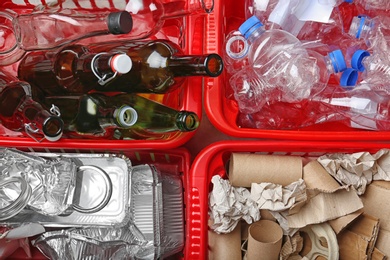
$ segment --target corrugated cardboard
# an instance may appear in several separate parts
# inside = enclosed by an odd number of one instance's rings
[[[362,215],[348,227],[348,230],[357,234],[364,238],[365,240],[369,241],[369,246],[367,250],[367,254],[369,257],[372,255],[378,235],[379,231],[379,219],[373,216],[369,215],[365,213],[365,214]]]
[[[379,250],[380,249],[375,248],[374,249],[371,260],[384,260],[388,258],[384,255],[384,253]]]
[[[337,237],[339,246],[339,255],[340,259],[347,260],[364,260],[368,259],[368,257],[366,253],[368,249],[369,245],[369,241],[368,241],[361,236],[355,233],[348,230],[344,230],[344,231],[340,233]]]
[[[323,167],[318,161],[311,161],[304,166],[303,171],[303,178],[305,182],[308,189],[315,189],[322,190],[330,192],[339,189],[340,185]],[[345,227],[363,213],[362,209],[352,213],[329,221],[329,223],[335,232],[337,234],[341,232]]]
[[[364,206],[364,211],[368,214],[379,218],[380,226],[378,237],[375,247],[384,253],[385,255],[390,256],[390,206],[389,202],[390,194],[390,182],[382,181],[375,181],[368,185],[365,193],[361,196]]]

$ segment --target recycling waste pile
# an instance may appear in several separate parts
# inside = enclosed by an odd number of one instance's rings
[[[215,7],[217,14],[209,21],[216,30],[215,36],[209,29],[208,34],[216,37],[219,44],[216,48],[220,50],[225,64],[224,78],[217,78],[217,84],[211,82],[207,87],[205,93],[205,109],[207,115],[218,130],[233,137],[302,140],[379,140],[388,137],[390,129],[388,111],[389,60],[387,55],[389,46],[389,10],[387,1],[323,0],[310,1],[306,0],[247,0],[245,1],[231,1],[227,4],[218,2]]]
[[[204,149],[196,158],[191,169],[191,181],[193,202],[191,212],[196,211],[189,228],[196,231],[187,243],[193,246],[192,254],[188,255],[188,259],[276,259],[386,259],[390,254],[389,206],[387,202],[389,196],[390,160],[389,145],[365,142],[345,143],[341,147],[339,142],[310,142],[246,141],[219,141]]]
[[[202,77],[218,77],[223,71],[223,60],[217,53],[205,53],[202,48],[203,36],[201,26],[207,13],[211,11],[205,1],[168,1],[162,0],[128,1],[84,0],[44,1],[35,3],[6,0],[0,4],[0,17],[2,44],[0,50],[1,106],[0,113],[2,145],[15,144],[45,147],[88,147],[102,148],[113,146],[152,147],[172,148],[180,146],[190,139],[199,125],[201,118]]]

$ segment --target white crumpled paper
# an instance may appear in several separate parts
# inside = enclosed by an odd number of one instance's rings
[[[266,209],[274,212],[285,211],[306,200],[305,184],[302,179],[285,186],[269,183],[252,184],[251,191],[242,187],[233,187],[228,180],[222,179],[219,175],[212,176],[213,189],[209,195],[209,206],[210,214],[214,221],[214,223],[211,228],[217,233],[228,233],[232,231],[241,219],[245,220],[249,224],[260,220],[260,209]]]
[[[383,149],[372,155],[368,152],[362,152],[350,154],[337,153],[320,156],[317,160],[327,171],[331,175],[339,182],[343,185],[351,185],[356,189],[358,194],[360,195],[364,194],[367,185],[371,183],[374,180],[381,180],[390,181],[390,150],[386,149]]]

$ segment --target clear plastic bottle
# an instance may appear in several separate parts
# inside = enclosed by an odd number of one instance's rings
[[[370,16],[378,16],[376,15],[384,16],[388,15],[388,11],[390,10],[390,2],[387,0],[344,0],[347,2],[356,4],[359,8],[360,13],[364,13]]]
[[[18,72],[19,78],[38,86],[48,95],[85,94],[92,90],[97,90],[107,92],[117,91],[129,93],[165,93],[179,87],[187,76],[206,76],[215,77],[221,75],[223,68],[222,58],[218,54],[200,55],[184,55],[179,46],[163,39],[154,41],[126,42],[121,41],[115,42],[101,43],[89,46],[77,45],[70,45],[53,55],[49,52],[32,52],[27,54],[19,64]]]
[[[364,40],[370,51],[386,54],[390,52],[390,16],[377,16],[373,18],[367,17],[369,16],[360,15],[354,17],[349,30],[349,34],[355,38]]]
[[[355,89],[351,91],[345,91],[339,88],[330,89],[326,92],[312,99],[306,99],[299,102],[291,103],[273,103],[263,107],[262,111],[252,114],[240,114],[238,120],[239,126],[244,127],[267,129],[297,129],[336,121],[352,128],[369,130],[390,131],[390,119],[389,115],[390,101],[387,95],[380,91],[372,91],[369,85],[364,89]]]
[[[44,138],[49,141],[56,141],[61,138],[63,131],[63,122],[59,115],[58,108],[54,107],[54,105],[50,111],[46,110],[37,102],[32,99],[31,87],[27,82],[23,82],[9,75],[0,72],[0,121],[3,126],[13,131],[22,132],[36,140]]]
[[[131,15],[125,11],[116,12],[86,13],[82,13],[75,10],[64,9],[58,12],[50,11],[39,11],[26,14],[16,14],[4,11],[0,12],[0,16],[6,19],[7,23],[13,23],[7,27],[12,28],[12,33],[4,37],[10,42],[0,49],[0,65],[9,65],[19,60],[27,51],[53,49],[77,40],[98,35],[117,34],[126,34],[132,31],[133,25],[133,21]],[[11,42],[15,43],[12,46]]]
[[[262,106],[266,103],[275,101],[292,102],[302,100],[322,91],[328,82],[331,74],[340,72],[346,69],[345,61],[340,49],[330,53],[325,57],[314,51],[305,49],[297,38],[286,32],[281,30],[272,30],[264,31],[260,22],[255,16],[246,21],[240,29],[242,33],[246,38],[250,46],[248,52],[249,66],[236,73],[230,80],[230,84],[234,90],[236,99],[242,112],[249,113],[260,111]]]

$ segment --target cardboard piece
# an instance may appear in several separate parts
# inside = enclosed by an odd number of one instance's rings
[[[208,234],[209,252],[209,260],[216,260],[220,259],[233,260],[238,260],[242,259],[241,246],[241,225],[237,225],[235,229],[231,232],[227,234],[218,234],[214,232],[211,228],[209,228]],[[213,224],[212,220],[209,220],[209,227]]]
[[[347,260],[367,260],[367,255],[366,253],[367,251],[370,243],[361,236],[355,233],[348,230],[344,230],[344,231],[340,233],[337,237],[339,246],[339,255],[340,259]]]
[[[378,249],[376,248],[375,247],[372,255],[371,260],[383,260],[387,259],[386,255]]]
[[[248,247],[246,257],[247,260],[255,260],[259,259],[268,260],[278,260],[281,249],[283,236],[283,232],[280,226],[276,222],[268,220],[261,220],[254,223],[249,227],[248,234],[249,232],[248,241]]]
[[[340,184],[330,175],[318,161],[310,161],[303,169],[303,178],[305,182],[308,189],[316,189],[325,191],[330,192],[334,191],[340,188]],[[363,211],[357,211],[350,214],[329,221],[329,223],[337,235],[341,231],[350,223],[354,220],[360,215],[361,215]]]
[[[308,188],[306,191],[307,192],[308,200],[304,206],[295,214],[292,214],[286,217],[290,228],[301,228],[308,225],[322,223],[331,220],[338,219],[336,230],[339,231],[341,226],[345,226],[357,216],[347,217],[343,219],[338,218],[343,217],[362,209],[363,205],[360,199],[354,190],[347,190],[348,187],[340,186],[323,168],[317,161],[312,161],[303,167],[303,178]]]
[[[302,158],[297,156],[262,155],[258,154],[232,153],[230,159],[228,175],[230,181],[233,186],[250,187],[252,183],[258,183],[267,182],[286,186],[302,178]]]
[[[364,212],[370,215],[374,216],[379,219],[380,223],[380,228],[377,240],[375,246],[378,250],[382,251],[385,255],[390,256],[390,214],[389,216],[390,208],[390,204],[388,203],[388,199],[390,196],[390,182],[382,181],[374,181],[369,185],[368,185],[365,193],[361,196],[364,206]]]
[[[340,259],[371,259],[372,254],[374,250],[375,243],[377,239],[379,228],[379,220],[376,218],[367,214],[363,214],[355,221],[344,231],[338,236],[338,240],[340,251]]]
[[[292,236],[285,236],[286,240],[282,246],[280,256],[280,260],[290,260],[296,257],[297,258],[302,259],[302,257],[298,255],[303,248],[303,239],[300,234],[299,231]]]

